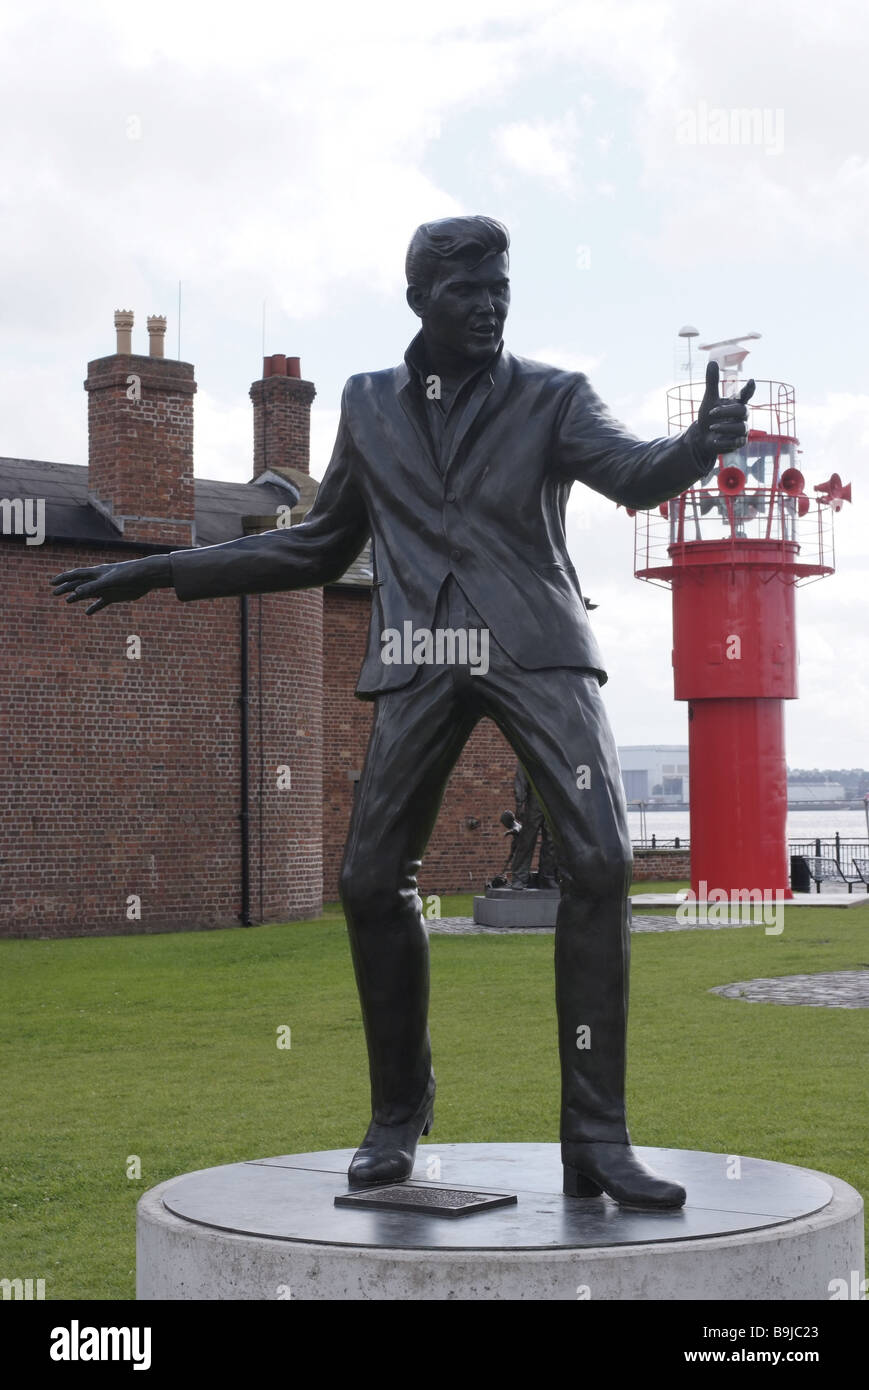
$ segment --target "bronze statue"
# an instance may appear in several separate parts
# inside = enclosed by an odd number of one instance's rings
[[[514,776],[514,792],[516,803],[516,818],[520,827],[514,839],[510,860],[511,888],[520,891],[532,886],[539,889],[554,889],[558,887],[558,871],[557,858],[542,806],[520,763]],[[539,839],[538,867],[535,872],[532,865]]]
[[[182,601],[319,586],[339,578],[371,537],[375,570],[370,637],[356,693],[376,703],[373,731],[353,810],[341,886],[367,1038],[373,1111],[370,1127],[350,1167],[350,1184],[362,1187],[409,1178],[419,1137],[431,1129],[435,1089],[428,1030],[429,961],[416,875],[450,773],[474,725],[487,714],[511,742],[548,812],[562,877],[555,946],[557,1014],[562,1075],[561,1137],[565,1193],[584,1198],[607,1192],[618,1202],[645,1207],[679,1207],[685,1189],[648,1171],[631,1149],[624,1104],[629,945],[626,901],[631,871],[631,850],[618,758],[599,689],[606,677],[565,540],[565,506],[574,481],[632,508],[651,508],[691,487],[719,455],[744,444],[750,383],[737,401],[719,399],[717,365],[710,362],[699,419],[678,437],[641,443],[610,415],[583,375],[510,354],[501,337],[510,302],[508,232],[493,218],[447,218],[418,227],[407,253],[407,301],[422,325],[398,367],[352,376],[345,386],[335,449],[312,510],[302,524],[207,547],[67,572],[52,582],[68,602],[88,602],[88,614],[171,585]],[[431,657],[445,632],[486,646],[486,664]]]

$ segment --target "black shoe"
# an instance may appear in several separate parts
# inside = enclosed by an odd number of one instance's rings
[[[563,1189],[565,1195],[579,1198],[600,1196],[603,1191],[621,1205],[645,1209],[677,1209],[684,1205],[687,1193],[681,1185],[659,1177],[639,1160],[629,1144],[606,1142],[563,1143],[564,1182]]]
[[[417,1145],[420,1137],[429,1134],[433,1124],[433,1106],[435,1091],[435,1083],[432,1075],[422,1105],[409,1120],[397,1125],[380,1124],[372,1120],[362,1144],[355,1154],[348,1171],[350,1187],[365,1187],[395,1183],[407,1180],[412,1175]]]

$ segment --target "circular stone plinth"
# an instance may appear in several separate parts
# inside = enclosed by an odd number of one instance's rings
[[[741,999],[750,1002],[768,1002],[780,1004],[852,1009],[857,1008],[869,1008],[869,969],[852,970],[756,979],[715,987],[709,991],[727,998]]]
[[[348,1192],[346,1173],[353,1149],[255,1160],[187,1174],[151,1189],[139,1201],[137,1228],[137,1298],[146,1300],[407,1299],[655,1300],[660,1299],[829,1299],[831,1282],[863,1268],[862,1199],[854,1189],[827,1174],[751,1158],[668,1149],[636,1149],[656,1171],[686,1186],[687,1206],[673,1213],[623,1209],[607,1198],[579,1199],[563,1197],[558,1144],[427,1144],[418,1151],[414,1183],[516,1194],[518,1203],[449,1220],[429,1214],[334,1207],[334,1198]]]

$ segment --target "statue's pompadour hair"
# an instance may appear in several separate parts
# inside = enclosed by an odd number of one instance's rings
[[[419,226],[414,233],[408,248],[405,267],[408,285],[429,289],[445,261],[457,260],[471,270],[490,255],[508,252],[510,240],[507,228],[495,219],[480,215],[440,219]]]

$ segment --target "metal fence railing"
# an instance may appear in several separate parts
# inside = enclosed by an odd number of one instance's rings
[[[837,833],[831,837],[788,841],[788,855],[830,858],[849,869],[853,858],[869,859],[869,840],[845,839]],[[690,850],[690,838],[677,836],[668,838],[653,834],[632,838],[633,849],[652,850]]]
[[[850,869],[852,858],[866,859],[869,855],[869,840],[844,839],[837,833],[832,837],[789,841],[789,854],[815,857],[832,858],[839,864]]]
[[[653,834],[649,836],[642,836],[632,839],[633,849],[642,849],[679,850],[686,851],[690,849],[690,840],[686,837],[663,838]]]

